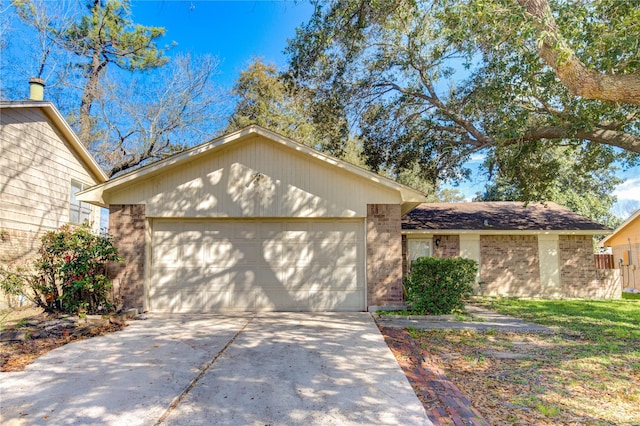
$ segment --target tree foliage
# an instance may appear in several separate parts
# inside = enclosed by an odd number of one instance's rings
[[[231,115],[226,131],[231,132],[252,124],[257,124],[319,150],[336,156],[350,163],[366,169],[371,169],[366,162],[361,139],[348,134],[348,121],[341,108],[336,109],[330,108],[322,100],[318,104],[314,91],[297,85],[287,74],[279,71],[275,65],[264,63],[261,58],[256,58],[241,73],[231,93],[236,97],[235,109]],[[456,190],[436,190],[433,182],[425,180],[416,161],[409,157],[406,163],[407,167],[401,169],[378,167],[376,172],[426,193],[428,201],[463,201],[463,196]]]
[[[469,175],[462,165],[472,154],[481,153],[487,156],[497,178],[509,172],[509,185],[515,182],[523,198],[539,200],[552,199],[562,160],[556,156],[576,155],[576,163],[572,168],[582,180],[592,174],[611,178],[607,172],[616,161],[631,164],[637,162],[640,149],[640,107],[634,104],[603,102],[574,95],[556,75],[556,70],[540,57],[540,43],[547,43],[535,19],[526,11],[528,1],[497,0],[369,1],[347,0],[317,3],[313,18],[300,28],[288,48],[291,76],[300,86],[310,88],[318,99],[331,99],[345,107],[353,130],[363,141],[366,161],[374,170],[387,169],[404,170],[419,165],[421,177],[433,181],[462,179]],[[563,65],[569,51],[578,56],[587,68],[610,75],[639,75],[640,68],[638,9],[615,0],[593,0],[588,2],[551,2],[551,11],[564,45],[550,46],[560,52],[555,65]],[[514,175],[514,153],[527,162],[527,174]]]
[[[12,272],[4,269],[0,269],[0,284],[3,290],[11,294],[23,294],[36,304],[50,312],[76,313],[80,311],[91,314],[111,310],[110,297],[111,282],[106,275],[106,266],[109,261],[121,261],[109,235],[95,235],[87,224],[76,227],[65,225],[58,230],[47,232],[42,238],[37,257],[30,269]]]
[[[212,81],[217,72],[218,60],[211,56],[194,57],[182,55],[167,56],[168,48],[157,46],[165,32],[164,28],[136,24],[132,18],[129,0],[85,0],[81,2],[30,0],[13,0],[14,11],[35,37],[17,37],[14,33],[10,39],[14,50],[34,38],[38,43],[31,45],[27,69],[18,70],[19,88],[32,76],[43,78],[47,84],[47,97],[53,100],[78,132],[80,137],[110,176],[161,158],[186,146],[212,137],[219,128],[225,96]],[[2,98],[16,98],[19,90],[3,87]]]
[[[491,155],[486,161],[486,165],[495,175],[482,194],[477,197],[477,201],[528,201],[534,199],[544,199],[553,201],[602,224],[615,228],[620,224],[620,220],[612,213],[611,208],[615,201],[614,190],[622,181],[615,176],[610,156],[606,154],[597,154],[593,151],[571,146],[556,146],[546,141],[548,146],[542,147],[528,145],[523,147],[509,146],[501,147],[498,155],[501,159],[499,164],[493,163]],[[541,174],[549,175],[542,178],[531,177]],[[530,181],[534,183],[527,185],[520,184]]]
[[[275,65],[263,62],[262,58],[255,58],[241,74],[232,90],[232,95],[236,97],[235,108],[230,117],[227,131],[237,130],[250,124],[257,124],[312,147],[339,157],[350,155],[355,159],[354,153],[345,151],[356,147],[349,142],[346,118],[339,109],[331,109],[331,114],[325,114],[325,110],[316,106],[313,93],[289,80],[287,75],[280,72]]]
[[[193,58],[189,55],[175,55],[171,62],[150,75],[127,75],[112,79],[105,78],[100,85],[101,97],[96,100],[96,123],[90,149],[106,169],[109,177],[119,173],[185,149],[192,144],[211,138],[221,123],[222,102],[227,97],[212,81],[219,63],[218,58],[207,56]]]
[[[154,41],[164,35],[164,28],[139,26],[131,20],[129,0],[86,0],[87,13],[80,16],[79,21],[62,28],[50,25],[51,21],[42,21],[41,10],[32,0],[15,0],[14,4],[23,20],[37,28],[41,35],[44,34],[55,43],[81,59],[76,65],[82,72],[84,80],[78,118],[80,127],[79,136],[86,143],[90,140],[92,128],[91,110],[95,100],[100,97],[99,84],[105,73],[108,66],[112,65],[128,71],[153,69],[164,64],[169,60],[164,54],[164,50],[157,47]]]

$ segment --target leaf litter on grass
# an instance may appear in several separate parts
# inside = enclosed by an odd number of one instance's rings
[[[491,424],[536,425],[635,425],[640,423],[640,413],[637,408],[640,400],[640,380],[637,367],[640,362],[640,352],[632,350],[619,350],[598,354],[592,343],[575,336],[518,335],[497,333],[489,336],[481,333],[466,331],[422,331],[412,330],[411,334],[434,361],[441,365],[447,375]]]

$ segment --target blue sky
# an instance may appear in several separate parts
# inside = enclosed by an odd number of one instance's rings
[[[242,70],[250,63],[252,58],[260,56],[282,68],[286,65],[286,59],[283,53],[289,39],[294,37],[296,27],[307,21],[313,12],[313,8],[308,2],[280,1],[209,1],[187,0],[160,0],[156,1],[132,1],[132,11],[135,21],[140,24],[166,27],[166,34],[163,43],[177,42],[177,46],[171,50],[175,52],[190,52],[194,54],[213,54],[221,59],[219,82],[226,87],[231,87]]]
[[[309,19],[314,9],[308,2],[291,0],[269,1],[244,0],[230,1],[196,0],[132,0],[133,21],[143,25],[160,26],[166,28],[166,37],[158,44],[178,44],[168,52],[173,54],[190,52],[195,55],[210,54],[218,57],[221,61],[217,81],[224,89],[230,89],[241,71],[257,56],[282,68],[286,67],[287,59],[283,52],[287,44],[287,40],[295,37],[295,29]],[[630,200],[635,203],[636,209],[640,203],[640,166],[619,174],[626,182],[615,191],[620,200],[620,208]],[[475,156],[468,164],[472,171],[472,181],[461,182],[457,188],[469,199],[482,189],[486,181],[486,176],[477,170],[482,161],[482,156]]]

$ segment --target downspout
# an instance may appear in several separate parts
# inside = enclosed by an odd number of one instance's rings
[[[635,273],[635,268],[632,268],[633,263],[632,256],[632,246],[630,240],[630,238],[628,238],[628,248],[629,246],[628,255],[628,269],[629,275],[631,275],[633,269],[633,286],[634,290],[636,288]]]

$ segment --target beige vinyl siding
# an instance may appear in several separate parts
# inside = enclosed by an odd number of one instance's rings
[[[69,221],[70,182],[74,180],[88,186],[98,183],[85,168],[82,162],[68,146],[61,135],[50,123],[39,108],[7,108],[2,110],[0,120],[0,229],[31,232],[35,235],[48,230],[56,228]],[[97,207],[92,207],[92,220],[99,222],[99,213]],[[20,250],[14,247],[14,252]]]
[[[259,136],[240,142],[176,167],[168,167],[163,174],[136,183],[135,187],[127,186],[109,195],[107,202],[111,204],[145,204],[147,217],[366,217],[366,206],[369,200],[375,200],[379,204],[401,204],[399,193],[322,161],[300,153]]]

